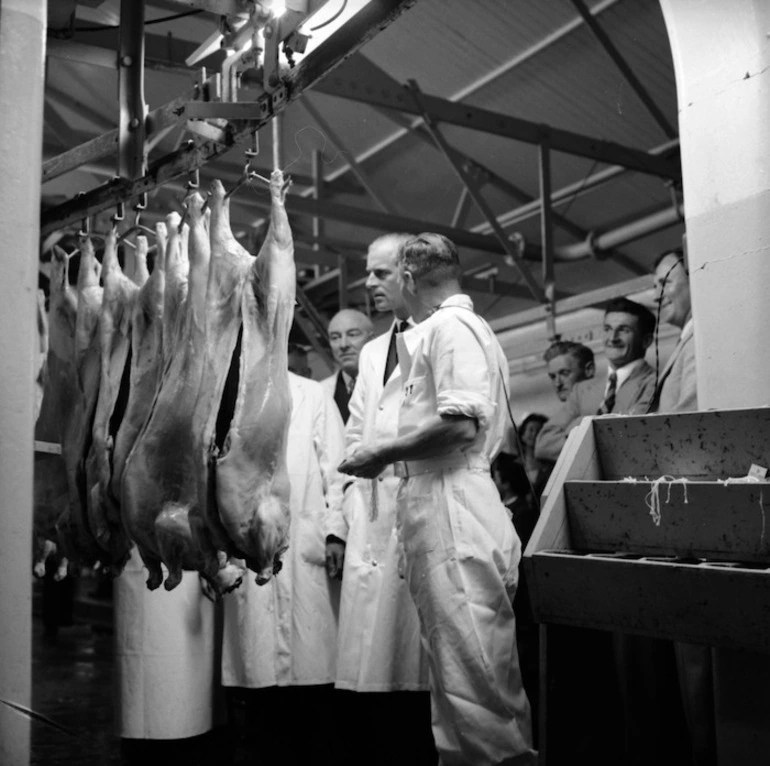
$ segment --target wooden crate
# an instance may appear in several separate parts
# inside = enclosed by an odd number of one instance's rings
[[[746,475],[752,463],[770,466],[770,408],[634,417],[586,418],[570,435],[546,489],[540,518],[524,556],[534,614],[539,622],[605,629],[740,649],[770,652],[770,526],[765,509],[770,510],[770,484],[724,484],[717,481]],[[685,484],[662,482],[657,489],[659,524],[652,518],[649,505],[652,482],[664,475],[691,480]]]

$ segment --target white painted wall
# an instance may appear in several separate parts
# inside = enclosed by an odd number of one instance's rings
[[[40,169],[42,162],[42,134],[46,0],[0,0],[0,201],[0,240],[3,244],[3,278],[0,282],[0,462],[0,625],[0,699],[29,707],[31,698],[31,629],[33,438],[33,387],[37,337],[36,304],[40,202]],[[29,719],[0,702],[0,764],[27,764],[29,757]]]

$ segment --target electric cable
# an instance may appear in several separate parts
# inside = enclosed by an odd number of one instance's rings
[[[656,300],[657,305],[656,314],[655,337],[655,384],[653,397],[649,404],[645,414],[649,414],[657,402],[659,379],[660,375],[659,352],[659,342],[660,320],[661,308],[663,293],[666,284],[671,273],[676,266],[681,264],[684,269],[684,261],[679,258],[679,255],[673,252],[677,259],[675,263],[666,271],[660,284],[659,291],[659,296]]]

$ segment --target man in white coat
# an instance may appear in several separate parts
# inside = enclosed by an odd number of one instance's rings
[[[337,575],[344,550],[336,687],[356,693],[348,702],[349,715],[355,717],[345,734],[349,753],[360,756],[362,743],[349,740],[356,734],[369,741],[366,763],[393,763],[406,757],[402,743],[409,742],[410,762],[431,764],[437,760],[430,727],[427,659],[421,646],[419,621],[405,581],[399,574],[399,547],[396,526],[396,495],[398,480],[390,467],[374,481],[363,479],[348,480],[340,515],[329,517],[337,522],[330,528],[327,547],[331,575]],[[397,331],[408,326],[409,311],[401,295],[397,271],[398,246],[411,235],[390,233],[377,239],[367,248],[367,287],[378,312],[392,312],[393,322],[388,331],[366,344],[360,353],[358,379],[349,405],[350,415],[346,432],[346,451],[351,454],[360,444],[372,444],[396,435],[401,385],[395,342]],[[385,725],[371,726],[373,720]]]
[[[240,587],[224,597],[224,627],[222,661],[222,683],[227,689],[237,735],[247,733],[254,740],[244,743],[249,757],[267,763],[330,762],[332,741],[337,624],[340,585],[326,576],[324,530],[329,505],[340,505],[335,495],[341,492],[341,476],[336,469],[343,454],[343,424],[334,403],[318,382],[289,373],[292,407],[287,446],[291,518],[288,550],[284,553],[282,570],[266,584],[258,587],[253,577],[245,578]]]
[[[373,480],[393,463],[402,480],[398,487],[397,508],[405,556],[405,575],[419,615],[422,639],[429,658],[433,731],[442,766],[534,764],[529,704],[521,682],[512,602],[517,586],[521,545],[490,475],[490,462],[500,450],[508,418],[505,357],[490,327],[475,313],[469,296],[461,294],[459,261],[455,245],[439,234],[420,234],[399,248],[399,275],[405,300],[417,325],[399,337],[402,395],[397,436],[375,444],[363,444],[339,466],[343,472]]]

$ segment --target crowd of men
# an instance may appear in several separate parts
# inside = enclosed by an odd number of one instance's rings
[[[311,381],[306,352],[298,345],[288,349],[293,407],[288,446],[292,517],[289,548],[281,572],[264,587],[250,580],[224,599],[222,674],[237,742],[261,762],[366,764],[525,764],[538,762],[531,715],[538,695],[537,634],[519,572],[521,553],[537,521],[540,495],[570,433],[583,417],[696,409],[692,320],[686,264],[682,250],[667,251],[654,266],[658,320],[681,328],[680,343],[659,372],[644,359],[656,336],[656,315],[628,298],[613,299],[605,309],[603,331],[608,374],[600,380],[591,350],[578,343],[558,340],[543,356],[558,401],[550,417],[533,412],[519,427],[515,454],[500,452],[511,430],[507,362],[495,335],[462,291],[456,247],[443,236],[394,234],[377,238],[367,250],[367,286],[376,310],[391,317],[389,330],[375,338],[371,319],[361,312],[345,308],[331,319],[328,339],[339,370],[321,382]]]

